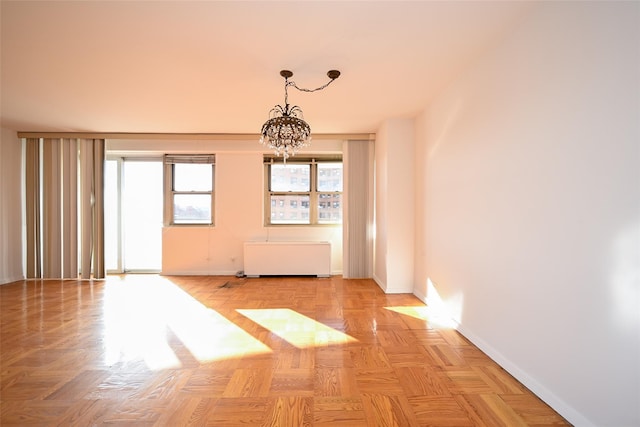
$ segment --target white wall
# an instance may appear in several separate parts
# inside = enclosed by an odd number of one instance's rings
[[[22,145],[15,131],[2,128],[0,140],[0,284],[8,283],[14,281],[24,279],[23,261],[22,220],[23,216],[22,197]]]
[[[125,156],[155,153],[177,153],[204,152],[216,154],[215,223],[214,227],[186,226],[164,227],[162,239],[162,273],[169,275],[229,275],[243,270],[243,242],[248,241],[330,241],[332,250],[331,273],[342,274],[342,226],[304,227],[265,227],[263,219],[264,187],[263,153],[269,153],[255,140],[238,140],[234,141],[216,140],[116,140],[107,142],[108,152]],[[314,153],[333,153],[342,151],[342,141],[319,140],[312,142],[312,146],[305,151]]]
[[[546,2],[509,37],[480,60],[440,96],[416,121],[417,191],[416,294],[432,298],[437,291],[459,323],[462,332],[577,426],[640,426],[640,24],[640,2]],[[430,280],[436,289],[427,289]]]
[[[386,293],[410,293],[414,285],[414,211],[415,207],[414,198],[415,194],[414,175],[414,125],[412,119],[398,119],[387,119],[377,132],[375,147],[375,180],[376,216],[375,221],[376,235],[375,248],[374,279]]]

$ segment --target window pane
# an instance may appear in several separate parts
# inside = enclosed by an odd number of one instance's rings
[[[317,167],[318,171],[318,178],[317,191],[325,191],[329,192],[336,191],[342,192],[343,188],[343,167],[342,163],[318,163]]]
[[[309,195],[273,195],[271,198],[271,224],[309,224]]]
[[[123,233],[123,267],[125,271],[139,270],[160,271],[162,262],[162,234],[163,212],[163,165],[161,161],[125,161],[123,163]]]
[[[173,224],[211,224],[211,194],[174,194],[174,201]]]
[[[342,223],[341,194],[319,194],[318,203],[318,222],[321,224],[338,224]]]
[[[304,165],[288,164],[286,165],[274,164],[270,166],[271,180],[271,191],[278,192],[285,192],[289,191],[296,192],[306,192],[310,191],[310,165]]]
[[[174,174],[173,178],[174,182],[174,191],[212,191],[212,176],[213,168],[211,164],[197,164],[177,163],[173,165],[174,169]]]

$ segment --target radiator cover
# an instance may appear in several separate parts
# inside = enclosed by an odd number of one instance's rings
[[[263,275],[315,275],[319,277],[329,277],[331,273],[331,242],[244,242],[244,275],[251,277],[257,277]]]

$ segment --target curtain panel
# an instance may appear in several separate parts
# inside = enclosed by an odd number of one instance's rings
[[[373,157],[373,142],[364,140],[348,140],[343,143],[344,181],[343,228],[343,278],[367,278],[372,277],[373,267]]]
[[[104,179],[105,139],[27,138],[26,143],[25,187],[27,238],[27,278],[76,278],[80,275],[81,279],[101,279],[105,277],[104,251]]]
[[[41,195],[40,180],[40,140],[35,138],[26,138],[25,163],[25,191],[26,229],[26,276],[29,278],[38,278],[42,277],[41,266],[42,263],[41,258],[41,230],[40,226],[41,206],[40,199]]]

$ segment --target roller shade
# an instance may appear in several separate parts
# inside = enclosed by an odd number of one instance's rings
[[[167,164],[185,163],[194,164],[215,164],[215,155],[211,154],[190,154],[186,155],[178,154],[166,154],[164,157],[164,163]]]

